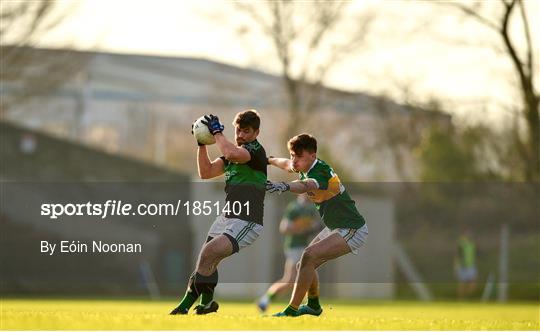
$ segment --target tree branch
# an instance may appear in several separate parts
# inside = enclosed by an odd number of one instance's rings
[[[526,63],[528,71],[528,75],[533,82],[533,72],[534,74],[533,67],[534,69],[532,51],[533,48],[531,36],[528,20],[525,9],[525,6],[522,0],[519,0],[518,3],[520,9],[521,17],[522,15],[523,26],[527,43],[527,63]]]
[[[330,2],[328,3],[323,3],[317,13],[317,17],[315,20],[317,23],[315,32],[308,41],[308,49],[304,58],[303,67],[300,72],[299,81],[306,81],[308,69],[312,62],[311,59],[314,53],[322,43],[323,38],[329,33],[339,20],[341,13],[345,6],[345,2],[334,3]]]
[[[502,37],[505,45],[517,71],[520,78],[521,83],[524,89],[529,89],[530,87],[527,74],[524,72],[523,63],[519,57],[511,40],[509,34],[509,23],[512,12],[515,7],[516,1],[514,0],[506,6],[506,11],[503,17],[502,25],[500,31]]]
[[[494,22],[484,17],[479,14],[473,9],[460,3],[454,2],[436,2],[434,3],[444,5],[458,9],[467,15],[471,16],[478,20],[479,22],[488,27],[497,31],[500,31],[500,27]]]

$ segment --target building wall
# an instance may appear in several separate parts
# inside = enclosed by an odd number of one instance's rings
[[[220,115],[226,126],[225,134],[232,138],[231,122],[236,112],[248,108],[258,108],[263,118],[261,137],[270,152],[276,155],[286,153],[284,131],[287,126],[286,97],[280,78],[252,70],[239,68],[204,60],[194,59],[93,53],[77,77],[69,81],[58,91],[14,106],[4,114],[7,119],[34,128],[42,128],[58,135],[108,151],[171,167],[194,174],[192,142],[189,132],[190,124],[202,114],[212,113]],[[320,110],[306,116],[299,129],[317,134],[346,171],[353,175],[353,180],[384,181],[414,180],[417,173],[413,158],[404,158],[404,165],[396,166],[392,158],[392,151],[384,139],[388,129],[380,125],[388,122],[381,115],[381,106],[389,113],[402,114],[406,117],[413,113],[407,108],[382,98],[323,89]],[[448,122],[449,116],[441,114],[419,124],[419,130],[428,126],[431,121]],[[4,93],[13,93],[17,88],[6,83]],[[336,145],[343,151],[351,152],[344,155],[337,152]],[[420,133],[411,130],[411,135]]]
[[[0,257],[2,263],[0,291],[4,293],[107,294],[146,294],[149,280],[142,277],[143,269],[148,265],[162,293],[177,294],[190,273],[191,239],[192,231],[185,215],[171,216],[111,216],[103,220],[84,213],[80,216],[52,218],[42,215],[42,204],[68,204],[103,203],[111,199],[135,204],[143,202],[157,203],[175,199],[188,200],[190,196],[189,177],[134,160],[115,156],[7,123],[0,123],[0,148],[2,193],[0,208],[0,227],[2,231]],[[85,253],[49,255],[41,252],[41,241],[56,243],[62,241],[88,243],[95,241],[110,243],[141,243],[143,248],[142,253],[124,254],[101,254]]]

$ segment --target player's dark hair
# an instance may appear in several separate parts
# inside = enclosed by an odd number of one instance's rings
[[[245,128],[250,127],[255,130],[258,130],[260,126],[260,119],[259,115],[257,111],[253,109],[249,109],[241,112],[236,115],[234,121],[233,120],[233,125],[238,125],[241,129]]]
[[[317,143],[316,138],[309,134],[304,133],[293,137],[289,140],[287,145],[289,150],[293,152],[298,155],[301,155],[304,150],[310,153],[317,153]]]

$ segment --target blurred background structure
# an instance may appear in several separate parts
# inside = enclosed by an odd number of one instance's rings
[[[452,264],[462,227],[472,228],[477,249],[478,287],[473,298],[540,299],[540,136],[538,72],[539,3],[526,0],[422,2],[409,1],[315,2],[285,1],[231,3],[215,1],[211,7],[195,2],[106,2],[7,1],[1,3],[0,55],[1,186],[2,294],[55,293],[156,294],[154,283],[163,295],[180,294],[211,220],[207,217],[170,219],[113,220],[106,223],[84,220],[56,223],[38,217],[31,209],[44,200],[103,199],[112,192],[128,200],[223,199],[221,180],[204,185],[196,180],[196,146],[189,132],[190,124],[204,113],[218,114],[226,125],[225,134],[231,138],[233,114],[247,108],[256,108],[262,115],[261,140],[269,155],[286,155],[286,138],[301,132],[311,132],[319,139],[319,156],[335,167],[367,217],[371,235],[365,252],[324,267],[325,292],[343,297],[415,297],[424,299],[456,297],[456,281]],[[288,197],[267,197],[264,237],[252,249],[234,257],[224,265],[227,286],[218,290],[225,296],[256,296],[279,272],[282,260],[277,226]],[[143,241],[148,251],[142,256],[68,258],[60,256],[45,259],[37,254],[39,238],[78,238],[82,240],[100,236]],[[255,274],[246,273],[244,260],[259,262]],[[269,170],[270,179],[290,178],[274,170]],[[248,289],[233,286],[235,280],[254,286]],[[220,156],[215,146],[211,148],[212,157]],[[97,272],[109,270],[109,280]]]

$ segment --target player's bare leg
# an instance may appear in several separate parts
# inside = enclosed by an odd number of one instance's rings
[[[474,293],[476,289],[476,281],[471,281],[468,285],[468,294],[470,295]]]
[[[469,299],[474,293],[476,289],[476,282],[474,281],[470,281],[468,282],[464,282],[462,288],[461,292],[462,294],[462,299]]]
[[[197,266],[197,272],[204,276],[208,276],[215,272],[220,261],[225,258],[233,254],[233,247],[229,239],[224,235],[220,235],[205,244],[202,249],[199,256]]]
[[[457,291],[457,295],[459,300],[463,300],[465,296],[465,290],[466,286],[464,282],[459,282],[458,284]]]
[[[272,300],[277,296],[284,293],[289,290],[293,288],[297,270],[295,262],[289,259],[287,259],[284,266],[284,272],[282,278],[273,283],[268,289],[265,293],[258,301],[257,305],[262,312],[266,311],[267,307]]]
[[[306,248],[300,262],[300,267],[290,303],[292,306],[297,308],[301,303],[307,291],[311,285],[316,275],[315,269],[327,261],[349,253],[351,250],[345,240],[338,234],[332,234],[326,238]]]
[[[261,311],[265,312],[268,305],[275,295],[279,292],[285,292],[285,290],[292,289],[294,286],[298,270],[300,267],[300,262],[294,262],[290,260],[286,260],[285,264],[283,277],[278,281],[273,284],[259,300],[257,305]],[[320,241],[319,236],[316,236],[309,245],[311,245]],[[285,283],[287,285],[281,287],[277,285]],[[316,298],[318,303],[318,292]],[[319,282],[317,277],[317,284]],[[270,299],[270,297],[273,293],[273,295]]]
[[[280,294],[292,288],[296,277],[296,263],[290,260],[286,260],[284,267],[284,273],[281,279],[280,279],[270,286],[268,291],[275,295]]]
[[[316,270],[311,284],[308,289],[307,296],[308,300],[306,305],[301,305],[298,310],[299,314],[302,315],[306,314],[318,316],[322,313],[322,309],[319,300],[319,278],[317,270]],[[320,239],[316,237],[311,244],[317,243]],[[300,269],[300,264],[298,264],[297,268]]]
[[[315,272],[312,283],[309,287],[308,291],[307,304],[301,305],[298,309],[298,315],[308,315],[319,316],[323,311],[319,301],[319,280],[317,270]]]
[[[338,234],[335,233],[322,240],[309,246],[305,249],[300,262],[300,266],[290,302],[288,308],[282,313],[285,315],[298,315],[297,311],[306,293],[312,284],[316,274],[316,268],[317,268],[328,260],[334,259],[350,252],[351,250],[345,240]]]
[[[317,270],[316,270],[311,284],[308,289],[308,298],[311,297],[318,297],[319,295],[319,279]]]
[[[315,273],[311,284],[308,289],[308,306],[309,306],[316,309],[320,308],[319,299],[319,278],[317,270],[315,270]],[[319,238],[315,238],[312,242],[311,244],[313,244],[319,242],[320,240]]]
[[[315,270],[315,273],[312,281],[311,284],[308,289],[308,302],[311,297],[312,299],[316,298],[318,303],[319,291],[319,279],[317,270]],[[311,243],[310,245],[312,245],[320,241],[320,237],[316,237]],[[300,267],[299,265],[298,268]]]

